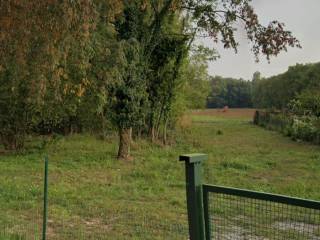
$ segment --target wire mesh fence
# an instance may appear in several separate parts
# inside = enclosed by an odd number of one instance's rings
[[[107,180],[97,183],[93,180],[84,181],[84,185],[75,184],[81,172],[72,172],[71,177],[60,179],[61,175],[60,170],[56,165],[52,165],[52,170],[49,174],[48,219],[46,240],[93,239],[162,239],[171,239],[175,240],[188,239],[188,226],[185,206],[169,198],[163,198],[159,201],[152,195],[144,196],[141,190],[141,195],[131,196],[136,191],[135,187],[131,189],[126,188],[127,193],[114,194]],[[0,240],[35,240],[42,239],[44,194],[44,174],[43,161],[33,163],[18,174],[15,169],[7,169],[13,173],[7,175],[0,175]],[[118,184],[119,189],[124,185]]]
[[[167,209],[156,202],[130,200],[130,201],[119,200],[112,203],[112,207],[103,206],[102,208],[94,205],[94,195],[92,199],[80,200],[78,202],[73,200],[69,202],[68,199],[63,199],[49,198],[49,205],[47,230],[46,239],[51,240],[89,240],[110,239],[114,240],[121,239],[156,239],[163,239],[184,240],[188,239],[188,231],[187,214],[184,207],[175,211],[173,208]],[[43,219],[43,197],[41,193],[37,194],[32,198],[26,189],[25,195],[15,198],[5,195],[0,186],[0,197],[2,204],[0,207],[0,240],[35,240],[42,239]],[[108,204],[107,198],[103,204]]]
[[[110,239],[114,240],[131,239],[160,240],[164,239],[175,240],[201,240],[205,238],[209,240],[288,240],[320,240],[320,202],[294,198],[245,190],[202,184],[201,177],[201,165],[204,155],[193,154],[184,156],[182,160],[186,159],[186,180],[188,219],[185,205],[174,201],[170,204],[158,202],[154,199],[140,197],[139,200],[114,196],[108,199],[106,195],[110,192],[96,191],[96,196],[89,190],[90,194],[79,195],[79,191],[73,187],[73,180],[68,187],[52,182],[52,198],[49,196],[49,206],[46,239],[50,240],[85,239]],[[42,224],[44,208],[42,187],[39,181],[30,182],[20,181],[18,185],[15,178],[7,178],[4,185],[0,185],[0,240],[35,240],[42,239]],[[42,179],[41,175],[34,174],[34,178]],[[92,188],[92,183],[88,186]]]
[[[65,221],[61,223],[49,223],[48,232],[48,239],[58,240],[63,239],[115,239],[167,239],[187,239],[187,224],[182,224],[182,222],[186,222],[186,217],[181,215],[181,219],[177,219],[177,223],[173,225],[171,221],[167,221],[163,219],[155,219],[146,213],[144,214],[140,212],[131,212],[127,211],[125,212],[120,212],[117,214],[104,219],[101,218],[79,219],[71,221]]]
[[[281,240],[287,239],[294,240],[320,240],[320,204],[317,202],[310,202],[302,200],[295,201],[293,198],[279,197],[280,201],[277,202],[277,196],[265,194],[253,193],[259,197],[251,196],[249,191],[245,192],[241,192],[241,196],[237,194],[225,193],[222,191],[225,190],[221,186],[218,192],[213,188],[207,192],[208,196],[209,228],[210,239],[229,240]]]
[[[59,240],[80,239],[78,240],[97,239],[145,239],[168,239],[179,240],[188,239],[188,233],[187,216],[177,214],[169,219],[164,219],[158,218],[151,213],[127,209],[116,214],[92,217],[86,217],[74,216],[70,218],[56,218],[52,219],[49,216],[47,230],[47,240]],[[4,223],[0,223],[0,240],[33,240],[42,239],[42,218],[41,211],[33,217],[26,218],[22,215]],[[1,214],[11,214],[9,212]]]
[[[71,187],[67,189],[64,184],[59,183],[58,178],[52,173],[51,183],[49,180],[48,213],[46,240],[90,240],[109,239],[113,240],[134,239],[160,239],[184,240],[188,239],[188,231],[187,214],[184,206],[177,207],[171,206],[169,202],[163,202],[151,201],[140,196],[138,200],[132,199],[125,199],[113,196],[107,191],[100,191],[95,194],[83,196],[79,194],[79,189]],[[43,178],[43,168],[39,167],[31,174],[26,174],[23,178],[7,177],[0,184],[0,240],[37,240],[42,238],[44,206]],[[95,183],[90,183],[93,188]],[[129,192],[126,196],[130,196]]]

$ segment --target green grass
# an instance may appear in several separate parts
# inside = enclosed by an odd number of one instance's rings
[[[163,147],[151,144],[145,140],[136,140],[131,148],[135,160],[131,163],[118,162],[115,158],[117,147],[115,135],[104,141],[90,135],[75,135],[63,138],[43,150],[32,149],[22,154],[9,154],[0,156],[0,219],[0,225],[7,225],[9,231],[31,232],[33,227],[26,227],[26,222],[41,223],[41,206],[43,171],[43,156],[48,155],[50,160],[49,173],[49,232],[50,239],[68,239],[64,232],[72,232],[81,236],[89,232],[96,235],[96,239],[163,239],[180,239],[187,234],[184,171],[183,163],[177,161],[179,154],[197,152],[209,153],[209,159],[205,164],[205,181],[209,183],[289,195],[320,200],[320,147],[304,143],[297,143],[276,133],[252,125],[247,117],[226,119],[209,116],[193,116],[193,127],[176,132],[176,143],[171,146]],[[168,238],[167,233],[173,234]]]

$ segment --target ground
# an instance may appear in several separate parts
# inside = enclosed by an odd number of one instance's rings
[[[206,183],[263,191],[320,200],[320,147],[306,143],[296,142],[277,133],[252,125],[253,109],[229,109],[226,113],[219,110],[209,110],[195,111],[186,115],[184,122],[190,120],[190,124],[183,124],[174,134],[175,142],[165,147],[152,144],[145,140],[135,140],[131,151],[135,160],[131,163],[118,162],[115,158],[117,147],[116,136],[111,135],[107,140],[103,141],[92,135],[75,135],[67,137],[58,137],[43,149],[38,147],[38,142],[33,138],[30,142],[35,146],[24,153],[14,154],[2,154],[0,158],[0,226],[5,226],[6,236],[18,232],[40,232],[31,223],[41,223],[41,218],[43,183],[43,159],[46,154],[49,158],[49,225],[48,234],[51,239],[84,239],[89,239],[86,234],[94,235],[93,239],[166,239],[187,239],[184,167],[178,160],[179,154],[199,152],[208,154],[209,158],[204,167],[204,178]],[[172,236],[168,237],[169,232]]]

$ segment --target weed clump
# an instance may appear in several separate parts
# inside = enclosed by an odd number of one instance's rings
[[[220,130],[217,130],[216,134],[219,135],[223,135],[223,131],[219,129]]]

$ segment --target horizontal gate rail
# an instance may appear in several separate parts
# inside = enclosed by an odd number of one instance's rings
[[[306,200],[306,199],[290,197],[282,195],[268,193],[253,191],[246,190],[242,189],[226,187],[213,185],[208,185],[204,184],[203,187],[203,191],[204,195],[208,193],[208,192],[225,194],[235,196],[248,198],[261,200],[279,203],[306,208],[320,210],[320,201]]]
[[[204,154],[190,154],[180,156],[180,161],[185,161],[186,173],[186,185],[189,231],[189,240],[281,240],[285,239],[296,240],[320,240],[320,201],[309,200],[305,199],[281,195],[214,185],[203,184],[201,179],[202,171],[202,162],[208,157]]]
[[[206,240],[235,240],[259,239],[268,240],[292,239],[299,240],[320,240],[320,202],[281,195],[247,190],[220,186],[204,184],[202,188],[203,194],[203,204],[205,223],[205,232]]]
[[[189,154],[180,156],[179,160],[185,162],[187,203],[189,228],[189,240],[285,240],[320,240],[320,201],[316,201],[282,195],[214,185],[202,184],[202,162],[208,157],[204,154]]]

